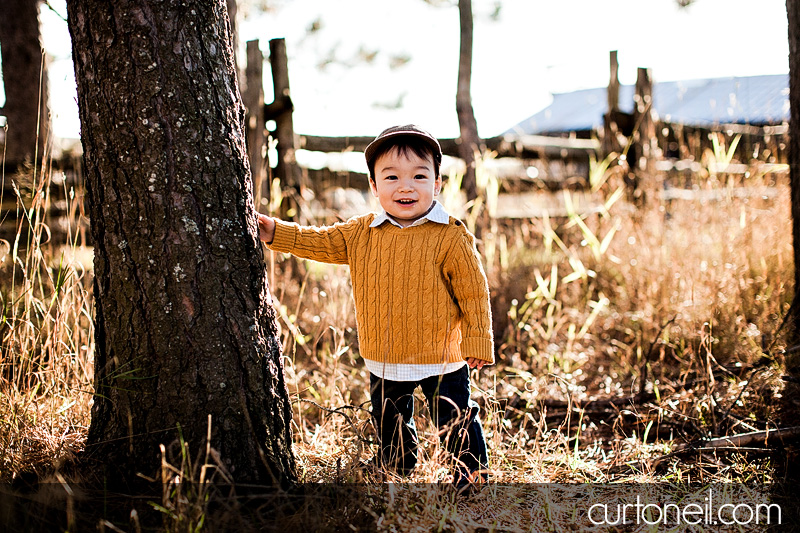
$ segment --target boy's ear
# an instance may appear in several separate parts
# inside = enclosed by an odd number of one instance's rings
[[[372,191],[373,196],[377,197],[377,190],[375,180],[373,177],[369,177],[368,179],[370,187],[371,193]]]
[[[434,195],[437,196],[440,194],[443,184],[442,178],[440,174],[436,177],[434,189]]]

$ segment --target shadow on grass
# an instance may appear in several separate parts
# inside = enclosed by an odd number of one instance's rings
[[[83,486],[49,483],[27,491],[0,485],[0,531],[262,531],[275,532],[348,531],[405,531],[412,527],[421,531],[742,531],[800,531],[798,488],[792,485],[699,484],[693,485],[641,484],[553,484],[483,485],[465,496],[446,484],[308,484],[285,491],[262,486],[184,484],[181,488],[153,486],[150,492],[131,494],[114,493]]]
[[[155,484],[150,490],[132,494],[107,491],[93,487],[55,483],[42,483],[33,490],[16,490],[9,485],[0,485],[0,530],[8,532],[55,531],[279,531],[288,533],[292,531],[375,531],[376,511],[380,512],[380,501],[363,485],[302,485],[288,491],[262,486],[201,485],[186,482],[178,488],[174,485],[164,488]]]

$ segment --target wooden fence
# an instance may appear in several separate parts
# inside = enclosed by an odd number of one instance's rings
[[[290,92],[288,66],[284,39],[274,39],[269,42],[274,98],[272,103],[264,103],[262,72],[261,65],[265,62],[257,41],[248,41],[246,74],[243,84],[243,100],[248,113],[247,142],[251,168],[255,169],[253,176],[254,190],[264,198],[269,196],[269,185],[273,178],[278,178],[284,187],[297,188],[309,187],[316,188],[308,173],[301,170],[297,164],[296,153],[298,149],[321,152],[363,151],[375,136],[325,137],[295,133],[292,118],[293,105]],[[580,162],[588,168],[590,155],[598,155],[601,149],[600,142],[595,139],[564,138],[533,135],[503,135],[481,140],[485,147],[501,157],[510,157],[543,161],[569,161]],[[277,141],[277,167],[272,170],[264,159],[268,136]],[[447,138],[439,140],[444,154],[458,158],[459,139]],[[267,121],[274,121],[276,126],[273,132],[266,132]],[[354,183],[367,183],[362,179],[353,177],[349,172],[347,179]]]
[[[54,241],[59,243],[74,242],[81,244],[90,244],[89,222],[84,205],[84,187],[80,170],[80,159],[73,156],[65,156],[47,163],[44,173],[47,178],[44,182],[38,172],[35,179],[31,168],[5,175],[0,190],[0,239],[7,241],[9,247],[26,248],[35,227],[41,226],[40,242]]]
[[[241,82],[241,92],[246,111],[246,140],[256,200],[268,201],[273,179],[277,178],[284,189],[302,190],[310,188],[319,194],[327,188],[344,187],[364,190],[368,188],[367,177],[357,172],[345,171],[302,169],[297,162],[296,153],[299,149],[320,152],[363,151],[374,136],[327,137],[295,133],[286,48],[284,39],[272,39],[269,44],[274,100],[265,104],[263,86],[263,67],[265,60],[257,41],[247,42],[247,62]],[[555,176],[560,187],[571,175],[589,176],[590,158],[602,159],[604,153],[624,151],[619,139],[627,136],[634,141],[627,151],[631,162],[630,177],[635,179],[637,171],[646,174],[685,174],[700,164],[695,156],[676,161],[656,158],[658,144],[669,142],[664,125],[654,123],[650,109],[652,86],[649,71],[639,68],[634,115],[620,113],[618,106],[619,83],[616,76],[616,54],[612,51],[608,109],[604,129],[597,139],[532,135],[502,135],[482,140],[483,146],[500,158],[515,158],[526,162],[520,168],[523,175],[527,166],[536,166],[542,176]],[[67,203],[68,194],[83,194],[75,167],[80,162],[73,149],[70,157],[55,163],[61,167],[47,195],[48,226],[53,238],[62,240],[78,232],[86,243],[88,239],[88,222],[84,216],[77,228],[70,226],[69,217],[77,209],[82,210],[82,204]],[[21,206],[30,205],[35,194],[34,184],[12,184],[12,177],[7,174],[1,193],[0,220],[0,238],[12,241],[30,216]],[[498,216],[513,218],[537,215],[545,211],[555,214],[559,211],[550,198],[535,194],[528,194],[499,210]],[[777,141],[785,132],[785,126],[758,127],[743,125],[729,125],[731,132],[769,140],[778,151]],[[459,139],[448,138],[439,140],[444,154],[458,158]],[[679,133],[701,147],[699,136],[705,134],[690,127],[677,126]],[[276,168],[271,168],[267,156],[267,146],[275,142],[278,154]],[[685,199],[692,194],[672,191],[665,193],[670,199]],[[746,165],[732,165],[725,172],[735,175],[741,166],[746,171]],[[266,124],[274,121],[275,127],[269,132]],[[674,124],[668,135],[676,136]],[[640,160],[648,163],[641,169]]]

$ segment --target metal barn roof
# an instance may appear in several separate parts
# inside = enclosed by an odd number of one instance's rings
[[[699,126],[736,123],[757,125],[778,124],[789,120],[789,85],[788,74],[707,79],[653,83],[653,106],[660,119],[668,122]],[[542,134],[592,130],[602,127],[604,114],[607,109],[607,88],[603,87],[566,93],[553,94],[553,104],[511,128],[505,133],[526,134]],[[621,85],[620,89],[619,106],[621,111],[632,113],[633,107],[634,85]]]

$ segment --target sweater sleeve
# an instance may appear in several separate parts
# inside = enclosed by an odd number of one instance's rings
[[[475,246],[475,238],[460,225],[455,241],[448,251],[443,264],[445,280],[449,283],[453,295],[462,314],[462,341],[461,350],[464,358],[470,357],[494,363],[494,350],[492,322],[488,283],[479,255]]]
[[[290,253],[298,257],[326,263],[343,264],[348,264],[348,248],[346,236],[347,230],[353,225],[353,221],[322,227],[302,226],[276,219],[275,233],[272,242],[267,245],[272,250],[285,253]]]

